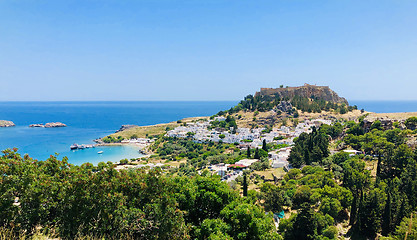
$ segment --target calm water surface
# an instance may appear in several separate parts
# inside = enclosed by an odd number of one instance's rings
[[[359,110],[360,109],[364,109],[367,111],[379,113],[385,113],[406,112],[417,112],[417,101],[349,101],[350,106],[351,105],[357,105]]]
[[[73,151],[69,151],[69,146],[74,143],[85,144],[92,144],[94,139],[102,137],[115,132],[122,124],[149,125],[170,122],[187,117],[210,116],[221,110],[228,109],[238,102],[228,102],[0,102],[0,120],[9,120],[15,123],[17,127],[7,128],[0,128],[0,149],[18,147],[21,154],[28,153],[31,157],[44,160],[54,153],[59,153],[60,157],[65,156],[69,157],[69,162],[76,164],[81,164],[85,162],[97,163],[101,161],[117,161],[124,158],[131,158],[141,156],[135,147],[102,147]],[[69,126],[64,128],[29,128],[28,125],[35,123],[45,123],[47,122],[63,122]],[[103,154],[96,153],[103,150]]]
[[[54,153],[59,153],[59,157],[68,156],[71,163],[78,164],[89,162],[96,164],[101,161],[118,161],[124,158],[132,158],[141,156],[137,148],[128,146],[118,147],[100,147],[82,150],[70,151],[69,146],[74,143],[85,144],[92,144],[94,139],[102,137],[114,132],[124,124],[147,125],[170,122],[187,117],[210,116],[221,110],[225,110],[237,104],[238,101],[220,102],[0,102],[0,120],[11,120],[18,126],[10,128],[0,128],[0,149],[18,147],[21,154],[27,153],[34,158],[44,160]],[[368,111],[377,112],[417,112],[417,101],[350,101],[350,105],[357,105],[359,109],[363,108]],[[45,123],[47,122],[63,122],[69,126],[65,128],[29,128],[28,125],[35,123]],[[103,154],[96,153],[103,150]]]

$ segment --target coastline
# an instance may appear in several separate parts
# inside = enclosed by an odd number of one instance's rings
[[[83,149],[73,150],[69,150],[60,154],[59,157],[64,156],[68,157],[70,164],[81,165],[88,162],[96,165],[100,162],[108,162],[119,163],[123,158],[128,160],[140,158],[144,156],[143,152],[141,147],[137,145],[127,144],[120,144],[118,145],[101,145],[94,148]]]
[[[162,121],[168,117],[161,118],[161,123],[140,126],[117,133],[115,127],[109,127],[104,123],[100,123],[96,129],[81,125],[85,117],[80,115],[76,120],[80,122],[68,122],[70,127],[66,128],[58,128],[49,131],[46,135],[44,129],[31,129],[27,127],[30,122],[16,122],[17,126],[14,128],[8,128],[0,129],[7,135],[13,134],[15,136],[12,141],[3,140],[3,148],[14,146],[18,146],[19,150],[22,154],[27,153],[37,159],[44,160],[55,152],[59,152],[61,156],[68,156],[71,162],[77,164],[82,164],[80,154],[76,154],[78,159],[73,161],[74,154],[69,150],[69,146],[74,142],[87,143],[98,136],[123,136],[128,139],[138,131],[138,137],[148,138],[165,133],[167,128],[171,129],[185,123],[200,119],[208,119],[208,116],[200,115],[200,117],[195,117],[185,118],[178,121]],[[302,114],[303,119],[313,118],[328,117],[342,118],[348,120],[353,120],[365,114],[369,114],[366,118],[387,118],[400,120],[404,120],[408,117],[417,116],[417,112],[403,112],[393,113],[367,112],[361,113],[358,109],[356,114],[349,115],[350,113],[343,115],[332,113],[318,113]],[[146,149],[147,145],[123,143],[100,143],[95,146],[102,147],[133,146],[142,149]],[[246,121],[248,124],[252,124],[254,116],[254,112],[245,112],[243,115],[244,119],[237,120],[239,127],[242,120]],[[46,122],[51,121],[40,118],[44,115],[33,115],[25,121],[36,122]],[[51,148],[46,152],[39,152],[39,143],[33,144],[23,140],[32,138],[46,146],[41,149],[46,149]],[[138,122],[132,121],[134,115],[118,120],[119,127],[123,124],[130,123],[137,124]],[[267,120],[268,112],[260,112],[256,119]],[[91,159],[97,157],[97,151],[92,150],[92,154],[85,161],[96,161]],[[8,119],[10,114],[4,110],[2,119]],[[56,120],[65,122],[68,119],[56,117]],[[216,109],[225,109],[227,108],[217,106]],[[113,130],[99,130],[101,129],[115,129]],[[292,124],[290,117],[288,123]],[[170,120],[176,118],[171,116]],[[238,115],[242,113],[237,113],[233,115]],[[27,110],[18,110],[22,112]],[[119,160],[123,158],[122,154]],[[259,125],[263,123],[259,122]],[[87,135],[88,137],[82,137]]]
[[[139,153],[143,154],[147,155],[146,154],[150,155],[151,154],[147,151],[146,150],[147,147],[150,146],[150,142],[149,144],[131,143],[99,143],[94,146],[101,147],[111,147],[126,146],[137,147],[139,152]]]
[[[95,144],[94,139],[110,135],[125,124],[144,126],[174,122],[187,117],[202,116],[209,116],[216,113],[222,109],[228,109],[238,101],[185,101],[181,102],[163,101],[116,101],[112,102],[102,101],[69,101],[67,102],[0,102],[0,120],[9,120],[15,123],[17,127],[0,128],[0,146],[1,150],[17,147],[21,155],[27,154],[34,159],[45,160],[56,153],[60,153],[59,157],[68,156],[69,162],[79,165],[83,163],[81,155],[87,156],[86,162],[93,161],[98,150],[85,150],[94,154],[77,154],[70,152],[70,146],[75,143],[90,145]],[[31,123],[64,122],[68,127],[48,129],[42,128],[28,128]],[[123,152],[112,149],[111,152]],[[74,154],[77,159],[73,161]]]

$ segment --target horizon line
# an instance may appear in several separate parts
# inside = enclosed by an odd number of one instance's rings
[[[16,103],[21,102],[75,102],[238,102],[242,100],[243,99],[238,99],[240,100],[0,100],[0,103],[5,103],[12,102]],[[417,99],[351,99],[346,101],[349,101],[347,102],[355,101],[359,101],[380,102],[403,102],[408,101],[410,102],[417,101]]]

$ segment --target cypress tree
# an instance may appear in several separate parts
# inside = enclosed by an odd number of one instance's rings
[[[247,178],[247,174],[244,174],[243,177],[243,182],[242,186],[243,190],[243,196],[245,196],[246,198],[248,189]]]
[[[251,157],[251,151],[249,145],[247,148],[247,158],[250,159]]]
[[[382,220],[382,235],[387,236],[391,232],[391,228],[392,224],[391,223],[392,219],[391,206],[391,196],[389,192],[388,195],[386,202]]]
[[[406,204],[407,206],[407,198],[403,196],[401,202],[401,204],[400,209],[396,218],[397,220],[395,224],[397,225],[401,225],[400,224],[402,220],[406,215],[407,209],[408,211]]]
[[[316,239],[317,235],[318,221],[317,217],[314,211],[308,203],[303,203],[299,212],[296,216],[292,225],[287,231],[286,236],[285,234],[286,239],[296,240],[300,239],[311,240]]]
[[[378,185],[380,181],[381,175],[381,156],[379,153],[378,158],[377,166],[376,179],[376,184]]]
[[[353,226],[354,222],[355,223],[357,211],[357,197],[358,193],[354,194],[352,203],[351,210],[349,225],[351,225]]]
[[[264,151],[267,151],[267,148],[266,141],[264,138],[262,148]]]
[[[361,229],[361,218],[362,218],[361,214],[363,213],[364,209],[364,195],[362,191],[361,189],[359,201],[358,207],[359,205],[357,212],[358,214],[355,225],[357,226],[360,231]],[[365,195],[365,200],[366,198],[366,193]]]

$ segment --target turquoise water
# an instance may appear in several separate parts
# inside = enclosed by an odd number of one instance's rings
[[[135,147],[102,147],[73,151],[68,148],[74,143],[83,144],[94,144],[93,140],[113,133],[125,124],[133,124],[142,126],[175,121],[186,117],[209,116],[214,114],[221,110],[228,109],[238,102],[0,102],[0,120],[9,120],[15,123],[17,127],[7,128],[0,128],[0,149],[12,148],[17,147],[21,154],[27,153],[32,157],[40,160],[44,160],[54,153],[59,153],[60,157],[67,156],[70,163],[77,164],[88,162],[96,164],[102,161],[118,161],[124,158],[133,158],[141,156]],[[29,128],[28,125],[35,123],[45,123],[47,122],[63,122],[69,126],[64,128]],[[96,153],[103,150],[103,154]]]
[[[129,145],[125,145],[123,146],[100,146],[93,148],[78,150],[73,150],[68,154],[72,162],[80,163],[85,161],[85,159],[90,159],[90,162],[96,163],[101,162],[107,162],[109,161],[116,162],[124,158],[130,159],[135,158],[142,156],[138,151],[139,149],[138,147]],[[102,154],[98,154],[99,150],[103,152]]]
[[[54,153],[59,153],[60,157],[67,156],[72,164],[79,164],[90,162],[96,164],[102,161],[118,161],[124,158],[135,158],[141,156],[137,148],[128,146],[116,147],[102,147],[73,151],[68,148],[74,143],[83,144],[94,144],[93,140],[115,132],[123,124],[149,125],[174,121],[187,117],[208,116],[236,105],[238,101],[225,101],[221,102],[0,102],[0,120],[11,120],[18,126],[10,128],[0,128],[0,149],[12,148],[17,147],[21,154],[27,153],[32,157],[40,160],[44,160]],[[363,108],[368,111],[379,112],[417,112],[417,101],[350,101],[351,106],[356,104],[359,109]],[[67,128],[28,128],[29,124],[37,123],[58,122],[67,123]],[[103,154],[96,153],[103,150]]]

